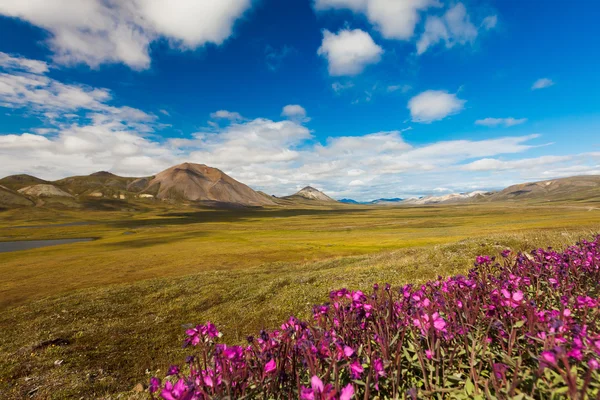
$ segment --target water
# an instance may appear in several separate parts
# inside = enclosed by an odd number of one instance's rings
[[[10,252],[33,249],[51,246],[81,242],[86,242],[94,240],[94,238],[78,238],[76,239],[66,239],[44,240],[19,241],[5,242],[0,242],[0,253],[6,252]]]

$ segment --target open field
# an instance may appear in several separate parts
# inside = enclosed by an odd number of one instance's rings
[[[0,373],[0,397],[19,398],[27,395],[62,398],[128,396],[136,383],[146,383],[149,376],[183,357],[179,347],[184,325],[212,320],[222,329],[228,342],[242,342],[246,335],[277,324],[290,314],[306,315],[314,303],[325,301],[330,290],[342,287],[367,289],[373,282],[399,284],[467,271],[476,255],[498,253],[501,249],[526,250],[539,245],[563,246],[600,231],[600,211],[594,203],[552,204],[498,204],[403,208],[344,207],[249,210],[225,210],[153,208],[144,212],[82,212],[35,209],[0,212],[0,241],[92,237],[97,241],[0,254]]]

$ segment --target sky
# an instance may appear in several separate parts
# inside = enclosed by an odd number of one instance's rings
[[[278,196],[290,194],[309,184],[334,197],[361,200],[499,189],[516,183],[600,172],[600,2],[589,0],[559,1],[523,0],[219,0],[0,0],[0,176],[28,173],[48,180],[105,170],[124,176],[150,176],[181,162],[196,162],[216,167],[253,188]]]

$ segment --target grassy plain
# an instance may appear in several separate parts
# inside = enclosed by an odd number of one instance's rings
[[[0,254],[0,398],[79,398],[130,398],[133,388],[173,362],[180,362],[186,353],[179,348],[185,324],[212,320],[224,333],[226,342],[236,343],[263,328],[273,328],[291,314],[306,316],[313,304],[325,301],[330,290],[342,287],[367,289],[375,282],[398,285],[466,271],[477,254],[497,254],[501,249],[527,250],[539,246],[563,246],[600,232],[600,210],[592,203],[565,203],[557,204],[499,204],[398,208],[350,206],[287,208],[256,210],[212,210],[196,208],[153,207],[141,212],[90,212],[35,209],[0,212],[0,237],[1,241],[62,238],[97,237],[97,241]]]

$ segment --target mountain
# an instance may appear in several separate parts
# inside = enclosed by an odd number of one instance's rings
[[[26,197],[4,186],[0,186],[0,209],[5,208],[24,207],[29,206],[33,206],[34,202]]]
[[[84,196],[96,198],[124,198],[125,194],[122,192],[127,192],[128,185],[140,178],[127,177],[123,177],[104,171],[100,171],[86,176],[75,176],[66,178],[52,182],[52,184],[69,193],[74,196]]]
[[[40,184],[46,184],[51,183],[44,180],[30,175],[24,174],[18,175],[13,175],[0,179],[0,184],[6,188],[16,191],[25,187]]]
[[[247,186],[235,180],[216,168],[212,168],[202,164],[184,163],[170,168],[157,174],[148,184],[141,194],[151,195],[161,200],[182,201],[209,201],[221,203],[229,203],[250,206],[276,205],[269,198],[256,192]]]
[[[290,196],[284,197],[287,199],[297,199],[299,198],[309,200],[313,200],[325,202],[337,202],[337,201],[328,196],[324,193],[310,186],[307,186],[302,189],[296,193]]]
[[[382,198],[371,201],[367,204],[382,205],[391,205],[400,203],[404,201],[402,198]]]
[[[347,204],[364,204],[361,202],[359,202],[352,199],[348,199],[344,198],[344,199],[339,200],[339,202]]]
[[[600,176],[596,175],[579,176],[542,181],[519,184],[511,186],[489,197],[488,201],[509,201],[532,200],[549,201],[572,200],[586,200],[595,199],[600,200]]]
[[[483,199],[491,195],[491,192],[479,191],[473,191],[475,192],[463,193],[453,193],[445,195],[439,196],[435,196],[431,195],[419,198],[410,198],[405,200],[401,202],[401,204],[414,205],[440,204],[445,203],[453,203],[466,202]]]
[[[50,184],[39,184],[37,185],[29,186],[18,190],[18,192],[29,196],[36,197],[67,197],[72,198],[72,195]]]
[[[361,202],[351,199],[345,199],[339,200],[339,202],[347,204],[351,204],[372,205],[391,205],[400,203],[404,200],[400,198],[381,198],[376,200]]]

